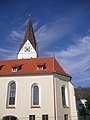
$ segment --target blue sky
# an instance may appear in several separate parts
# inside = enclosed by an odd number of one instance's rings
[[[31,14],[31,18],[36,38],[38,45],[39,51],[39,55],[40,57],[49,56],[55,56],[58,61],[64,68],[72,77],[72,82],[76,88],[77,86],[86,87],[90,87],[90,0],[0,0],[0,59],[16,59],[17,53],[25,32],[27,22],[29,13]]]

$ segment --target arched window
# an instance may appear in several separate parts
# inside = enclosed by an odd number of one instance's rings
[[[17,120],[17,117],[13,116],[5,116],[5,118],[4,116],[2,120]]]
[[[8,100],[7,99],[8,103],[7,101],[8,105],[9,106],[15,105],[15,101],[16,91],[16,83],[13,81],[11,81],[8,85],[8,96],[7,94]]]
[[[62,100],[63,107],[69,107],[68,96],[68,90],[67,86],[63,85],[61,88]]]
[[[31,88],[32,90],[31,89],[32,93],[32,105],[35,105],[36,106],[40,104],[40,95],[39,90],[40,92],[39,85],[35,83],[34,83]]]

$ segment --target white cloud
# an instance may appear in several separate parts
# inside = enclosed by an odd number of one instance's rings
[[[18,26],[17,25],[17,29],[13,29],[13,31],[11,31],[8,35],[7,37],[6,35],[6,41],[9,47],[9,50],[6,45],[6,49],[2,48],[0,48],[0,58],[3,59],[1,58],[6,59],[15,59],[16,57],[17,52],[21,43],[23,39],[26,25],[27,21],[25,21],[22,25]]]
[[[86,78],[81,77],[79,80],[73,82],[77,83],[81,82],[79,83],[83,82],[90,81],[90,77],[86,77]]]
[[[25,28],[27,24],[27,20],[22,24],[20,25],[22,26],[19,26],[20,29]]]
[[[11,53],[13,51],[6,49],[0,48],[0,54],[5,53]]]
[[[36,39],[39,45],[40,50],[44,49],[45,48],[53,42],[53,43],[59,39],[59,40],[65,35],[66,35],[71,31],[72,27],[69,26],[69,23],[66,23],[65,19],[59,19],[55,21],[50,23],[51,24],[45,24],[40,27],[35,33]]]
[[[24,34],[24,31],[18,31],[20,32],[13,30],[9,35],[8,40],[10,42],[14,42],[15,40],[15,42],[20,40],[18,39],[22,39]]]
[[[62,65],[72,76],[75,81],[74,80],[74,84],[75,82],[77,83],[81,83],[86,81],[90,81],[90,35],[86,36],[85,36],[81,38],[80,38],[77,40],[76,41],[75,45],[73,45],[68,48],[66,49],[68,50],[64,50],[55,52],[50,53],[52,52],[48,52],[47,54],[53,54],[57,57],[59,61]]]
[[[69,34],[70,30],[71,32],[73,28],[72,26],[73,22],[70,21],[74,21],[72,16],[72,19],[71,17],[65,18],[61,17],[57,19],[52,22],[51,22],[47,24],[41,25],[39,20],[34,23],[33,22],[33,27],[35,31],[35,34],[38,45],[40,50],[42,50],[48,46],[53,42],[57,41],[59,38],[59,40],[65,35]],[[17,30],[14,29],[8,36],[7,39],[8,42],[12,43],[16,43],[16,44],[20,43],[20,42],[23,38],[25,30],[26,30],[27,20],[22,24],[23,25],[17,27]],[[39,29],[38,27],[39,25]]]
[[[1,48],[0,49],[0,59],[9,59],[11,55],[12,54],[14,55],[14,51],[13,54],[12,51],[12,50]],[[13,58],[14,58],[14,57],[13,56]]]
[[[12,54],[6,57],[8,58],[5,59],[9,59],[7,60],[12,59],[17,59],[16,53]]]
[[[16,37],[21,38],[21,34],[17,32],[15,30],[11,32],[13,33],[10,34],[10,37],[14,38],[18,38]]]
[[[90,48],[90,35],[86,35],[88,36],[81,37],[77,39],[74,40],[75,44],[73,45],[72,45],[65,50],[55,52],[55,51],[51,53],[51,52],[46,53],[49,55],[55,55],[58,59],[60,63],[68,72],[68,73],[72,75],[74,81],[74,78],[76,82],[72,81],[78,83],[86,81],[84,80],[89,81],[90,75],[90,74],[87,74],[86,71],[87,70],[90,68],[90,52],[89,54]],[[65,18],[63,19],[57,19],[59,20],[52,22],[54,23],[46,24],[43,25],[37,29],[39,22],[34,23],[34,29],[36,29],[35,36],[36,34],[36,39],[39,45],[39,49],[42,50],[46,47],[50,45],[53,41],[53,43],[58,40],[59,40],[65,35],[69,34],[69,32],[73,30],[75,26],[72,26],[73,22],[69,22],[74,20],[71,19],[71,18],[67,20]],[[10,34],[8,40],[10,43],[14,43],[16,44],[21,42],[25,31],[19,31],[13,30]],[[9,59],[16,58],[15,54],[9,54],[11,55],[7,55],[7,59]],[[3,50],[5,49],[0,49],[0,51],[5,52],[7,52]],[[22,26],[22,27],[26,25],[26,21]],[[13,45],[12,46],[13,48]]]
[[[37,21],[33,24],[32,25],[34,30],[36,31],[38,27],[39,23],[39,21]]]

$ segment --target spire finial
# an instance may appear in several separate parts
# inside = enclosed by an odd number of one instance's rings
[[[28,16],[29,16],[30,19],[31,14],[30,16],[30,12]]]
[[[30,14],[29,12],[29,16],[30,18]]]

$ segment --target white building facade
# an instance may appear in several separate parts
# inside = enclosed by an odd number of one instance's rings
[[[5,77],[1,77],[0,80],[0,90],[2,94],[0,96],[0,103],[2,103],[0,106],[0,118],[2,118],[6,116],[13,116],[19,119],[29,119],[30,114],[31,115],[34,115],[36,119],[37,120],[42,120],[42,116],[44,115],[48,115],[49,120],[65,120],[64,116],[67,115],[68,117],[68,119],[67,120],[75,120],[73,119],[77,120],[77,116],[75,100],[74,92],[72,84],[69,82],[65,81],[62,79],[63,77],[56,74],[57,75],[40,75],[32,76],[34,75],[28,76]],[[15,82],[16,87],[15,98],[15,104],[11,105],[10,106],[8,102],[7,104],[9,98],[8,97],[9,94],[8,89],[11,82]],[[33,85],[35,85],[39,87],[39,97],[37,101],[38,102],[35,106],[33,103],[33,93],[32,89]],[[66,89],[67,87],[67,91],[65,91],[65,95],[66,105],[63,106],[62,95],[62,88],[64,85]]]
[[[34,36],[32,35],[33,31],[32,30],[31,21],[29,20],[24,39],[20,47],[18,54],[18,59],[14,60],[1,60],[0,63],[0,120],[17,120],[15,119],[22,120],[77,120],[77,115],[75,98],[74,87],[71,82],[71,78],[63,69],[58,63],[55,58],[51,57],[39,58],[36,57],[38,56],[37,49],[37,45]],[[31,27],[30,28],[30,29],[27,28]]]

